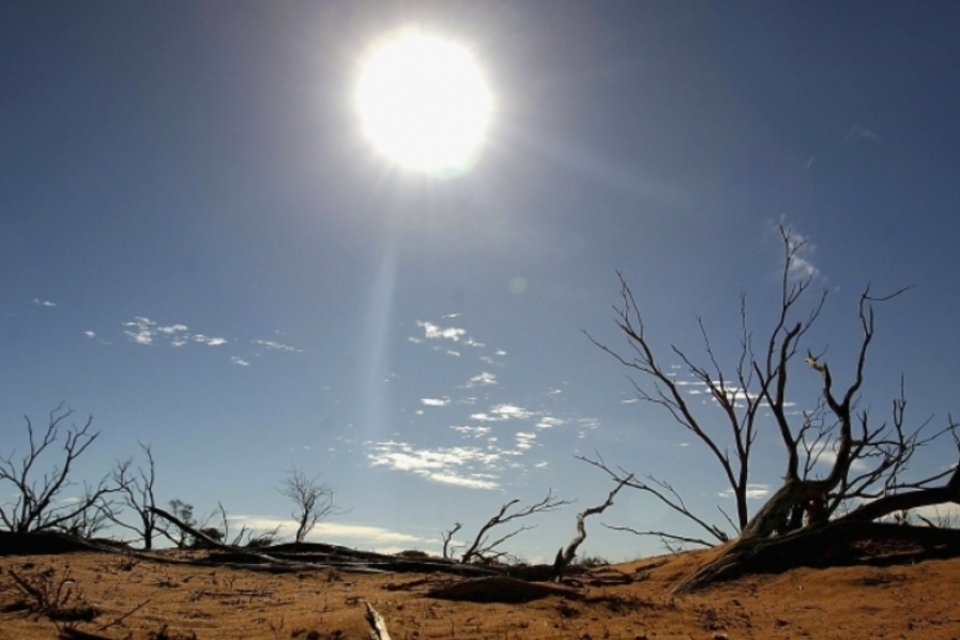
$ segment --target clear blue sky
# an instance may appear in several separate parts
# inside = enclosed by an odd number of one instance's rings
[[[616,269],[631,281],[656,344],[699,348],[696,314],[703,314],[716,343],[736,346],[738,293],[746,290],[759,324],[777,302],[778,224],[785,221],[808,239],[819,285],[830,290],[829,306],[810,342],[841,363],[856,345],[856,296],[870,282],[878,292],[916,284],[907,295],[881,307],[864,404],[882,415],[903,371],[915,420],[957,411],[960,169],[960,5],[949,2],[670,2],[3,2],[0,7],[0,447],[4,455],[23,443],[23,413],[39,421],[62,400],[103,432],[77,472],[92,480],[145,441],[155,448],[161,499],[181,498],[206,514],[220,499],[231,513],[257,519],[286,518],[290,508],[275,491],[287,467],[323,475],[347,510],[317,537],[366,548],[438,548],[439,532],[458,520],[471,532],[511,497],[535,501],[549,489],[577,504],[538,521],[538,529],[514,539],[513,552],[544,560],[571,537],[576,510],[601,501],[611,486],[573,455],[598,451],[610,462],[668,479],[711,516],[720,491],[719,473],[667,416],[635,403],[622,369],[588,342],[581,329],[615,345]],[[472,171],[455,179],[430,179],[397,169],[370,151],[351,105],[359,57],[377,35],[413,21],[471,46],[489,78],[498,105],[488,142]],[[647,499],[628,495],[594,523],[584,552],[618,558],[656,552],[659,542],[603,531],[599,523],[672,528],[677,523]],[[757,484],[775,485],[782,468],[778,442],[765,434]],[[799,406],[812,405],[817,380],[801,363],[794,397]],[[925,451],[918,472],[953,463],[952,450]]]

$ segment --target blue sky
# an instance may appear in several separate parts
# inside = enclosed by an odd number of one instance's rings
[[[0,427],[4,454],[23,441],[23,413],[38,419],[63,400],[103,432],[77,471],[92,480],[146,441],[155,448],[162,499],[181,498],[206,514],[220,500],[230,512],[259,523],[287,517],[289,508],[275,490],[291,466],[324,476],[346,510],[316,536],[366,548],[438,548],[439,533],[459,520],[470,533],[508,499],[538,500],[548,490],[579,503],[542,518],[510,548],[525,558],[546,559],[571,537],[576,510],[602,501],[610,485],[573,455],[598,451],[610,462],[670,480],[708,514],[721,499],[718,471],[666,416],[635,402],[623,371],[581,333],[619,346],[611,305],[617,301],[617,269],[632,283],[656,345],[699,348],[696,314],[703,314],[715,342],[736,346],[738,293],[746,291],[759,326],[776,305],[780,222],[808,239],[807,258],[831,299],[810,343],[842,363],[856,347],[856,297],[868,282],[879,292],[915,284],[911,292],[881,307],[864,404],[881,415],[904,372],[914,419],[955,411],[955,381],[960,371],[956,205],[960,202],[960,50],[954,34],[960,11],[955,3],[671,3],[5,2],[0,8],[0,315]],[[360,57],[376,36],[413,22],[470,46],[488,76],[497,107],[486,145],[472,171],[453,179],[433,179],[398,169],[370,150],[351,102]],[[641,495],[623,496],[601,520],[636,527],[676,528],[678,523]],[[618,559],[658,551],[660,543],[605,531],[593,521],[585,552]],[[755,481],[774,486],[783,467],[777,441],[769,436]],[[818,380],[800,365],[794,399],[801,406],[812,404]],[[918,472],[954,463],[947,447],[924,452]]]

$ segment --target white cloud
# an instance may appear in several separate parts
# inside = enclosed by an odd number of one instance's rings
[[[56,303],[49,300],[44,300],[37,298],[33,298],[33,304],[39,306],[51,308],[57,306]]]
[[[153,344],[154,330],[156,323],[145,317],[138,316],[132,321],[124,322],[123,326],[128,328],[123,331],[132,342],[143,345],[149,345]]]
[[[250,362],[238,356],[231,356],[230,361],[237,366],[246,367],[252,366]]]
[[[228,342],[225,338],[207,336],[203,334],[190,334],[186,325],[179,323],[167,325],[159,325],[156,321],[144,316],[136,316],[133,320],[122,323],[124,333],[131,342],[143,345],[151,345],[162,339],[172,347],[181,347],[191,342],[208,345],[213,347],[220,346]]]
[[[253,342],[251,343],[259,345],[271,350],[298,353],[304,353],[303,349],[286,344],[271,340],[264,340],[259,339],[251,341]]]
[[[524,420],[537,415],[537,414],[516,405],[506,404],[500,404],[491,408],[489,412],[481,412],[472,414],[470,419],[487,422],[496,422],[514,419]]]
[[[186,332],[189,328],[185,325],[181,324],[174,324],[176,325],[163,326],[157,327],[157,331],[161,333],[168,334],[172,334],[180,332]]]
[[[501,458],[500,452],[481,449],[477,447],[441,447],[433,449],[416,449],[407,443],[388,441],[374,443],[369,446],[370,452],[366,455],[372,466],[384,466],[393,470],[413,473],[434,482],[484,490],[490,490],[498,488],[497,476],[489,472],[497,469]]]
[[[527,432],[518,432],[514,435],[515,439],[515,445],[518,450],[523,451],[530,449],[534,446],[534,441],[537,436],[535,433]]]
[[[96,338],[96,334],[94,331],[88,330],[89,331],[84,331],[84,335],[88,338],[92,339]]]
[[[420,542],[423,540],[415,536],[394,531],[382,527],[367,525],[330,522],[319,522],[307,537],[308,541],[350,540],[371,543],[397,543]],[[280,535],[293,537],[299,525],[295,520],[265,516],[234,515],[227,518],[232,524],[231,529],[245,527],[256,532],[265,532],[279,528]]]
[[[747,484],[746,495],[747,499],[760,499],[769,495],[771,490],[770,486],[766,484]],[[719,497],[728,498],[732,498],[734,494],[732,488],[729,488],[717,494]]]
[[[469,379],[463,388],[472,388],[480,386],[490,386],[498,384],[497,378],[495,374],[488,372],[481,372],[481,373]]]
[[[492,431],[490,427],[484,426],[455,426],[450,427],[451,429],[469,437],[478,438],[486,436]]]
[[[451,401],[449,397],[445,396],[441,398],[421,398],[421,403],[426,406],[435,407],[443,407],[449,405]]]
[[[429,322],[423,321],[417,321],[417,325],[424,330],[424,337],[427,339],[437,339],[450,340],[456,342],[466,335],[466,330],[461,328],[451,327],[444,328]]]
[[[544,415],[538,422],[536,426],[540,429],[548,429],[564,425],[566,422],[565,420],[548,415]]]

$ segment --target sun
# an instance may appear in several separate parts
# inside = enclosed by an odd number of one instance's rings
[[[383,38],[373,46],[361,61],[355,100],[364,136],[379,153],[406,169],[439,176],[457,175],[468,171],[474,164],[487,136],[493,109],[493,100],[484,74],[474,56],[465,46],[418,28],[407,28]]]

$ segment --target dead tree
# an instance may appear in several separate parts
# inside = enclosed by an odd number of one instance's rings
[[[781,228],[785,257],[781,280],[780,310],[774,325],[757,350],[753,334],[748,325],[746,295],[740,295],[740,332],[737,358],[731,370],[724,370],[715,352],[702,317],[697,318],[707,364],[698,364],[677,346],[671,346],[670,355],[681,362],[690,380],[677,379],[675,370],[662,364],[647,337],[639,306],[624,276],[620,274],[621,304],[615,307],[618,328],[627,339],[629,350],[621,353],[589,337],[593,343],[633,372],[631,380],[639,399],[662,407],[676,423],[693,435],[717,464],[734,499],[734,515],[720,509],[737,534],[749,521],[748,493],[753,449],[771,395],[782,409],[786,402],[787,366],[797,353],[797,343],[811,328],[819,315],[826,298],[825,291],[816,299],[800,320],[792,319],[799,313],[797,308],[813,282],[812,277],[794,278],[804,243],[791,235],[787,229]],[[634,482],[630,486],[648,493],[688,519],[705,532],[712,541],[694,539],[707,545],[726,541],[729,537],[722,527],[694,514],[669,483],[648,476],[649,482]],[[689,384],[700,385],[719,409],[717,418],[723,423],[723,430],[707,429],[708,421],[692,406],[687,390]],[[618,482],[624,476],[611,468],[604,468]]]
[[[30,418],[25,416],[28,440],[26,451],[19,458],[15,458],[15,452],[6,457],[0,457],[0,482],[13,485],[13,501],[0,504],[0,522],[7,530],[19,533],[55,529],[69,529],[71,524],[90,522],[91,515],[86,512],[99,509],[105,499],[123,488],[125,481],[123,477],[115,478],[115,483],[110,483],[107,478],[101,479],[98,484],[85,487],[83,496],[73,500],[64,500],[66,490],[75,485],[71,477],[74,463],[98,437],[99,432],[91,432],[92,415],[80,426],[73,424],[66,428],[64,424],[74,412],[60,405],[49,413],[47,427],[40,433],[36,432]],[[38,467],[61,439],[63,435],[59,462],[41,475]]]
[[[279,490],[281,494],[294,502],[296,509],[291,515],[299,524],[294,538],[297,543],[303,542],[306,536],[316,525],[320,521],[337,512],[334,503],[334,491],[327,485],[316,478],[307,476],[304,472],[298,469],[290,470]]]
[[[620,481],[614,489],[610,491],[605,501],[601,504],[584,510],[577,514],[576,534],[566,547],[559,549],[554,564],[555,579],[559,581],[567,567],[571,564],[579,547],[586,539],[585,519],[590,516],[600,514],[613,504],[613,500],[617,493],[633,478],[629,475]]]
[[[446,560],[452,558],[453,550],[451,543],[453,537],[462,527],[462,523],[456,521],[450,530],[442,532],[441,536],[442,544],[442,557]]]
[[[460,563],[481,562],[493,562],[502,558],[506,553],[496,550],[501,544],[532,527],[524,525],[498,538],[491,540],[489,535],[492,529],[514,520],[527,518],[536,514],[551,511],[561,506],[569,504],[569,501],[554,498],[552,492],[548,492],[545,498],[533,504],[523,507],[518,507],[520,499],[514,499],[502,505],[498,513],[493,516],[481,527],[473,541],[461,557]]]
[[[959,424],[950,419],[943,429],[930,433],[926,422],[913,429],[905,425],[905,393],[893,402],[892,420],[876,425],[867,411],[856,408],[864,380],[866,357],[875,333],[874,306],[904,292],[875,297],[867,289],[860,297],[858,311],[861,338],[856,350],[852,379],[845,387],[838,384],[824,355],[806,351],[806,363],[820,378],[820,396],[798,420],[789,408],[788,379],[803,339],[821,312],[826,294],[819,295],[801,313],[800,304],[813,282],[811,275],[801,275],[803,242],[781,227],[784,255],[779,308],[772,329],[758,345],[748,327],[745,298],[741,296],[741,331],[738,357],[729,374],[719,364],[702,319],[699,323],[707,365],[697,364],[676,346],[670,348],[694,382],[704,388],[726,427],[725,436],[704,427],[710,420],[694,410],[683,382],[662,366],[646,336],[638,303],[624,278],[620,276],[622,306],[616,307],[618,327],[628,340],[629,350],[625,355],[593,340],[598,346],[638,375],[632,381],[640,399],[661,406],[681,427],[694,435],[717,463],[735,499],[735,515],[731,517],[721,510],[738,539],[721,560],[735,567],[738,553],[758,547],[750,541],[789,536],[800,529],[806,513],[806,526],[815,528],[830,522],[861,522],[877,520],[901,510],[960,500],[960,472],[956,467],[911,480],[905,474],[916,450],[942,437],[952,435],[960,452]],[[761,423],[769,424],[783,445],[787,463],[783,483],[751,518],[747,501],[752,469],[751,454]],[[649,493],[706,531],[715,543],[729,538],[723,528],[692,512],[669,483],[649,477],[650,482],[630,481],[624,469],[611,467],[599,457],[587,461],[610,475],[613,480]],[[709,570],[685,585],[693,588],[705,584],[715,576]],[[678,539],[710,545],[709,539],[674,536]],[[670,535],[657,530],[636,533]],[[760,544],[767,550],[777,542]],[[816,475],[815,471],[826,466],[826,472]]]
[[[133,512],[136,518],[136,523],[130,523],[121,517],[118,509],[110,509],[107,516],[115,525],[133,532],[142,540],[144,550],[152,550],[153,540],[158,530],[157,516],[151,509],[157,506],[154,488],[156,477],[156,466],[150,445],[138,443],[146,458],[146,467],[138,467],[136,476],[132,476],[130,469],[132,462],[128,460],[118,463],[113,473],[114,483],[129,476],[129,481],[123,484],[122,507]]]

